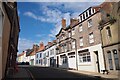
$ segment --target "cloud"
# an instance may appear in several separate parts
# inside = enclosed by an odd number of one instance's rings
[[[37,34],[35,36],[37,37],[41,37],[45,35],[46,34]]]
[[[29,11],[24,13],[24,15],[32,18],[36,20],[38,20],[42,22],[46,22],[55,24],[54,28],[51,29],[49,34],[48,35],[49,38],[55,38],[55,35],[58,34],[59,30],[60,32],[61,26],[61,22],[62,18],[65,18],[66,20],[66,25],[68,26],[70,23],[70,18],[78,18],[78,15],[86,9],[91,6],[97,5],[101,3],[95,3],[97,4],[90,2],[91,3],[85,2],[80,2],[82,3],[76,2],[71,3],[69,2],[64,3],[66,2],[58,2],[60,3],[56,2],[51,2],[47,3],[47,2],[45,3],[35,3],[40,6],[40,9],[42,9],[42,13],[44,16],[37,15],[32,12]],[[41,37],[41,35],[36,35],[37,37]]]
[[[38,19],[36,15],[34,13],[30,12],[25,12],[24,15],[25,15],[37,20]]]
[[[20,53],[25,50],[29,48],[33,48],[32,47],[35,42],[34,42],[31,40],[30,40],[23,38],[19,38],[18,47],[19,53]]]

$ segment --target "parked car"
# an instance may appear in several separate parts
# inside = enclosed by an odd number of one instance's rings
[[[29,62],[26,62],[26,65],[30,65]]]

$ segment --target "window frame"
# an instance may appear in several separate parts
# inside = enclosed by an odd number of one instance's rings
[[[83,37],[81,37],[79,38],[80,44],[80,46],[83,46]],[[81,40],[82,40],[82,41],[81,42]]]
[[[92,31],[89,35],[89,41],[90,45],[92,43],[94,43],[94,35]]]
[[[81,23],[79,26],[79,32],[82,32],[83,31],[83,27]]]
[[[87,22],[88,28],[92,27],[93,26],[93,22],[92,19],[89,19]]]

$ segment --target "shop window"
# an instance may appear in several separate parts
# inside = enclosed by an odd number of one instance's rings
[[[107,52],[108,56],[109,68],[111,70],[113,70],[113,66],[112,59],[111,51],[109,51]]]
[[[119,60],[117,50],[113,50],[113,53],[115,65],[116,70],[119,70]]]
[[[90,52],[83,52],[85,53],[80,53],[79,55],[79,59],[80,63],[85,62],[91,62],[91,59]]]

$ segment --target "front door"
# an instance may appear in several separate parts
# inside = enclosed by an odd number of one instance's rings
[[[59,56],[57,56],[57,67],[59,67]]]
[[[94,51],[94,52],[96,56],[96,60],[97,70],[100,74],[100,69],[99,62],[99,58],[98,51]]]

